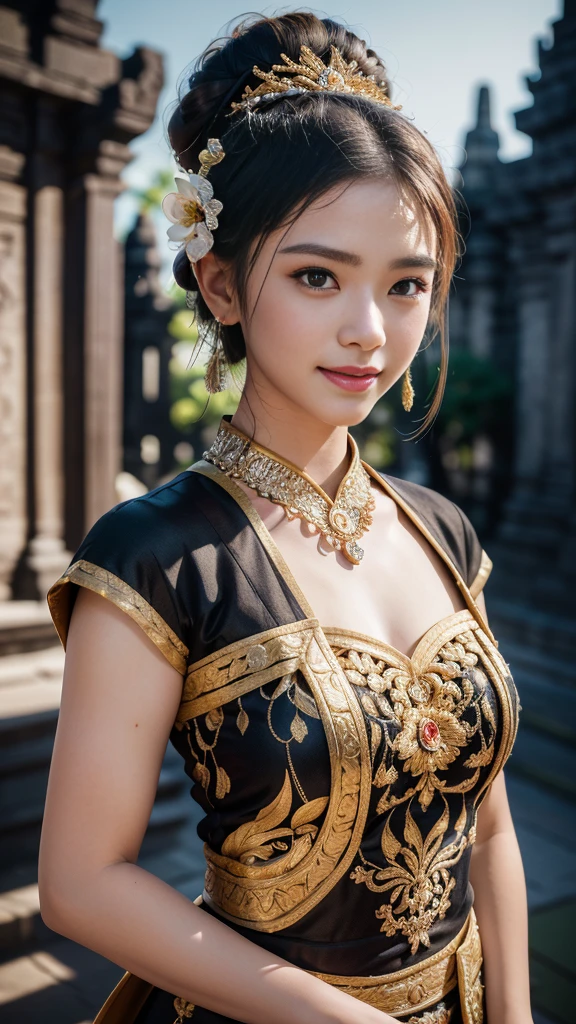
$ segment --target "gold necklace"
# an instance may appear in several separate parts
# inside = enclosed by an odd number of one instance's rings
[[[331,546],[341,551],[350,562],[359,565],[364,553],[358,542],[372,522],[372,515],[375,505],[370,486],[370,478],[360,461],[357,445],[351,435],[348,435],[351,456],[350,465],[338,488],[334,501],[309,475],[290,462],[252,440],[226,420],[222,419],[216,438],[203,457],[231,477],[240,479],[262,497],[282,506],[288,519],[302,518],[319,532]]]

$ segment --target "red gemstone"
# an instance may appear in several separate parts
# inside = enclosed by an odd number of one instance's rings
[[[440,731],[436,723],[430,719],[423,719],[420,724],[419,734],[421,743],[424,748],[428,750],[436,750],[440,744]]]

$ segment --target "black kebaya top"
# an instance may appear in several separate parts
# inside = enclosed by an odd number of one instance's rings
[[[510,753],[517,725],[517,695],[510,674],[475,600],[491,568],[468,518],[447,499],[420,485],[369,472],[408,516],[447,565],[466,603],[466,610],[448,615],[423,634],[411,658],[367,635],[320,626],[269,533],[244,492],[215,466],[201,461],[169,483],[111,510],[90,530],[69,568],[49,592],[49,604],[63,643],[79,585],[101,594],[134,619],[183,677],[182,701],[171,737],[193,782],[191,793],[205,811],[198,830],[206,846],[204,906],[254,941],[308,971],[351,976],[384,975],[423,961],[448,944],[462,930],[474,897],[467,878],[479,804]]]

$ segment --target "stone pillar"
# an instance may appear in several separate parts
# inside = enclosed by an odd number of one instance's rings
[[[26,453],[26,302],[25,298],[26,218],[26,191],[18,181],[25,156],[3,145],[0,149],[0,601],[10,598],[13,571],[25,544],[27,532],[26,483],[27,462]]]
[[[574,390],[576,371],[574,353],[574,326],[576,322],[576,237],[573,232],[564,242],[572,243],[571,250],[561,253],[551,266],[550,284],[553,289],[553,305],[551,313],[551,333],[549,350],[548,425],[546,442],[547,456],[546,475],[550,500],[559,506],[559,512],[566,514],[575,485],[575,439]]]
[[[518,302],[518,366],[516,382],[516,413],[514,478],[515,482],[514,491],[507,505],[501,532],[501,538],[523,548],[551,550],[556,541],[555,526],[547,515],[542,515],[542,481],[548,457],[547,434],[548,395],[550,384],[550,300],[547,277],[544,268],[538,267],[523,281]]]
[[[88,174],[84,180],[86,199],[85,337],[84,391],[85,413],[85,428],[84,447],[86,472],[84,526],[86,530],[115,503],[114,481],[121,467],[122,318],[122,267],[118,242],[114,239],[113,216],[114,200],[123,187],[117,178],[111,180]]]
[[[62,452],[63,404],[62,326],[62,290],[64,227],[63,220],[63,190],[58,166],[48,157],[39,152],[32,160],[30,169],[33,249],[31,303],[31,328],[33,347],[31,374],[31,419],[33,443],[32,488],[33,530],[28,547],[27,563],[34,576],[36,596],[43,596],[71,559],[63,541],[63,492],[64,488]]]
[[[170,388],[169,365],[174,341],[167,331],[173,312],[173,303],[162,287],[159,274],[161,263],[157,248],[154,224],[148,214],[141,213],[126,240],[125,246],[124,419],[124,468],[149,488],[156,486],[175,466],[174,449],[176,442],[184,440],[170,423]]]

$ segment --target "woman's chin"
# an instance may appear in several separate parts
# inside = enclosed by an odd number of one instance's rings
[[[306,409],[307,415],[327,425],[334,427],[347,427],[354,426],[364,421],[373,409],[376,400],[372,399],[367,401],[365,396],[362,401],[356,400],[341,402],[317,402]]]

